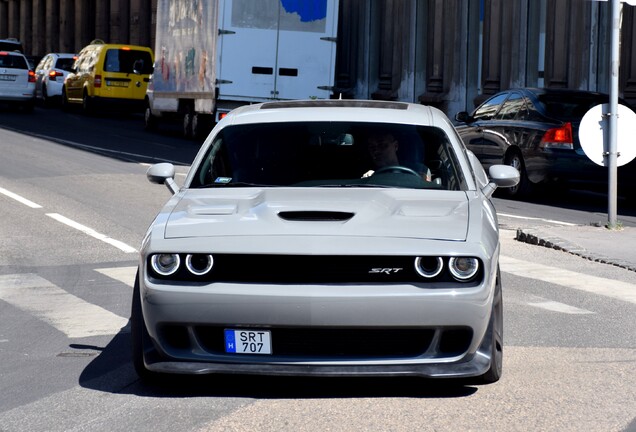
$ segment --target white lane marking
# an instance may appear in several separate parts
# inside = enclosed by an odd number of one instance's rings
[[[0,188],[0,193],[21,203],[35,209],[42,208],[42,206],[31,201],[19,195],[7,190],[3,188]]]
[[[120,241],[111,238],[92,229],[63,216],[56,213],[47,213],[47,217],[48,216],[68,226],[78,230],[92,237],[102,241],[115,247],[121,250],[126,253],[134,253],[138,251],[136,249]]]
[[[501,271],[519,276],[543,281],[563,286],[636,304],[636,285],[616,280],[597,277],[576,272],[508,257],[500,255]]]
[[[80,338],[92,336],[118,334],[127,324],[128,320],[96,305],[87,302],[63,290],[45,279],[33,274],[13,274],[11,275],[0,275],[0,299],[34,315],[43,321],[50,324],[71,338]]]
[[[106,276],[121,282],[127,285],[132,288],[134,285],[137,267],[117,267],[113,268],[106,268],[94,269],[98,272]]]
[[[554,220],[541,218],[531,217],[522,216],[503,213],[502,213],[497,212],[498,216],[502,216],[506,217],[513,218],[528,220],[534,220],[556,224],[566,226],[575,226],[578,224]]]
[[[588,310],[580,309],[560,302],[545,300],[547,301],[536,302],[532,302],[526,303],[530,306],[539,308],[554,312],[569,314],[594,314],[596,313]]]

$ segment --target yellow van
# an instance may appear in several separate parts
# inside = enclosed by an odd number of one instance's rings
[[[153,69],[153,53],[151,48],[142,46],[118,44],[106,44],[100,40],[96,40],[81,50],[71,72],[65,79],[62,91],[62,108],[68,108],[74,104],[81,105],[83,110],[87,113],[93,112],[98,106],[110,105],[119,110],[123,109],[142,112],[144,108],[144,100],[150,75]]]

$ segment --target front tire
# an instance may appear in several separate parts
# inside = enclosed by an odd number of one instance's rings
[[[142,310],[139,280],[140,275],[138,269],[135,279],[132,302],[131,313],[131,342],[133,366],[136,372],[142,381],[149,383],[158,381],[159,374],[151,371],[146,368],[144,360],[144,352],[152,348],[152,343],[143,318],[143,314]]]
[[[489,384],[497,382],[502,377],[503,363],[503,299],[499,267],[497,270],[497,278],[494,295],[489,329],[492,338],[491,345],[491,362],[490,367],[487,372],[477,378],[476,382],[479,384]]]

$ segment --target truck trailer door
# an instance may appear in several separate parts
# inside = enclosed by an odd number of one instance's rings
[[[334,81],[337,22],[337,0],[223,0],[221,4],[217,75],[219,92],[218,100],[257,101],[281,99],[329,98]]]

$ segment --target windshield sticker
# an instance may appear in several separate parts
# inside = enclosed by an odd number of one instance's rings
[[[220,184],[226,184],[231,182],[232,178],[228,177],[217,177],[214,182]]]

